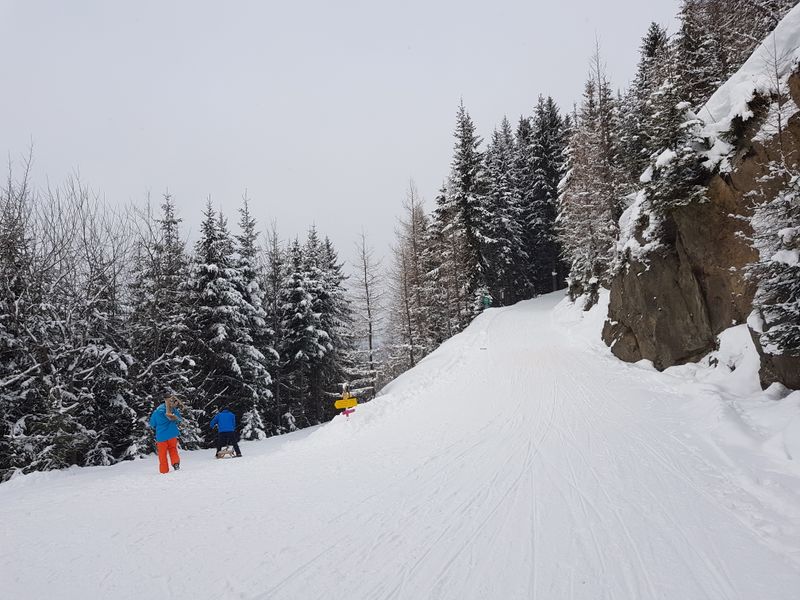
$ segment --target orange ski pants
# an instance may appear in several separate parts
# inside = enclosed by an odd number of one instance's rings
[[[156,443],[159,461],[159,469],[161,473],[168,473],[170,464],[175,464],[180,462],[180,460],[177,445],[178,438],[176,437],[165,441]],[[167,459],[169,453],[169,463]]]

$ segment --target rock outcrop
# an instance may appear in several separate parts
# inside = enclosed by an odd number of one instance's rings
[[[746,322],[751,309],[755,286],[745,275],[745,267],[758,257],[747,239],[752,235],[748,222],[754,191],[763,189],[769,161],[778,158],[780,152],[800,154],[800,112],[789,117],[779,141],[777,135],[765,140],[759,133],[765,120],[767,101],[756,96],[749,104],[754,115],[746,121],[735,122],[736,144],[727,172],[709,175],[705,202],[677,207],[670,211],[663,224],[663,244],[644,259],[629,259],[611,282],[611,300],[603,337],[615,355],[626,361],[651,360],[658,369],[696,360],[714,349],[717,335],[730,326]],[[790,387],[800,388],[800,357],[766,355],[762,353],[762,385],[778,381]],[[800,75],[795,72],[788,80],[790,96],[800,107]]]

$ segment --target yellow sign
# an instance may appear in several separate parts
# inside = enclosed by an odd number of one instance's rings
[[[349,397],[340,399],[335,402],[335,408],[340,409],[345,409],[355,407],[358,403],[356,397]]]

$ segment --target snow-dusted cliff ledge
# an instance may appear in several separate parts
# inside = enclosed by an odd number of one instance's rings
[[[800,4],[791,10],[735,74],[714,93],[697,115],[703,123],[702,134],[709,142],[710,148],[706,153],[705,166],[710,170],[718,169],[723,172],[730,172],[733,167],[731,160],[735,151],[730,135],[736,121],[746,122],[754,116],[751,104],[757,96],[769,96],[777,92],[787,93],[789,77],[795,72],[800,60]],[[784,107],[783,119],[787,119],[799,109],[790,98]]]

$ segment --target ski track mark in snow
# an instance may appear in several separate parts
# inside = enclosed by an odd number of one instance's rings
[[[728,575],[721,576],[715,564],[705,556],[697,554],[695,545],[686,536],[681,525],[671,518],[667,517],[675,531],[686,542],[677,553],[689,573],[694,576],[692,563],[682,555],[687,552],[695,554],[717,583],[715,594],[724,590],[726,598],[730,598],[732,593]],[[647,568],[630,531],[625,524],[625,519],[620,515],[619,511],[615,506],[614,515],[631,546],[641,572],[647,573]],[[596,419],[608,418],[604,415],[599,415],[597,409],[586,400],[589,390],[581,384],[584,393],[580,395],[585,410],[576,414],[582,414],[588,426],[592,421],[586,416],[590,414]],[[647,450],[651,457],[658,459],[658,454],[641,438],[630,433],[630,429],[618,426],[614,429]],[[596,471],[581,453],[576,444],[575,448],[589,467],[590,473],[600,487],[604,486]],[[658,500],[653,491],[646,486],[642,486],[642,490],[657,506]],[[651,597],[658,597],[653,582],[645,578]],[[602,387],[593,392],[595,396],[600,396],[606,403],[611,399],[602,391]],[[640,597],[641,593],[632,586],[628,589],[629,597]],[[629,508],[641,513],[635,502]],[[604,488],[604,495],[609,502],[613,506],[611,499]],[[700,587],[703,588],[703,580],[694,577]],[[580,488],[576,485],[575,490],[582,495]],[[716,598],[713,594],[707,598]]]

